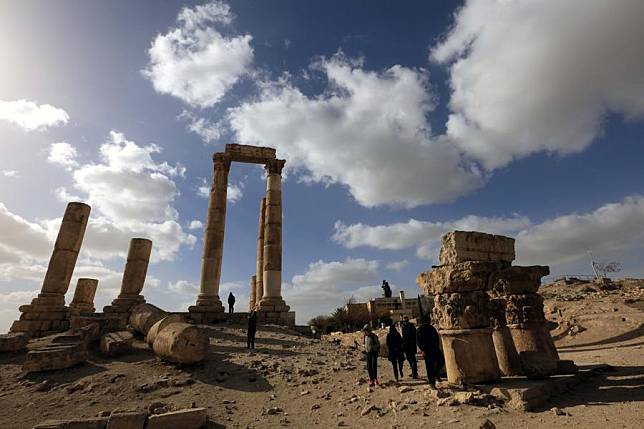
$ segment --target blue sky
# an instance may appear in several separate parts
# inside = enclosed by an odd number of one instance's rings
[[[440,235],[450,229],[474,229],[517,236],[518,264],[550,264],[553,274],[589,274],[588,250],[600,261],[620,260],[625,276],[644,276],[642,257],[644,229],[644,146],[644,63],[639,45],[644,32],[638,20],[644,8],[639,2],[538,2],[526,1],[408,2],[403,8],[391,2],[357,1],[106,2],[68,0],[7,2],[0,4],[0,285],[0,331],[17,316],[17,309],[38,291],[65,204],[73,198],[91,203],[94,211],[75,274],[100,278],[97,308],[106,304],[117,294],[129,236],[147,236],[155,242],[145,295],[149,301],[172,310],[184,309],[196,299],[206,201],[200,191],[211,179],[211,154],[230,142],[273,146],[287,162],[284,185],[284,297],[298,314],[298,322],[340,306],[350,294],[363,299],[378,294],[382,278],[413,295],[418,293],[414,277],[435,263]],[[246,305],[249,277],[254,274],[259,200],[265,191],[261,168],[236,163],[231,170],[221,295],[232,289]]]

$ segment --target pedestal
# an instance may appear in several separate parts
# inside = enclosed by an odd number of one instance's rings
[[[445,358],[446,369],[449,382],[456,384],[466,384],[489,383],[499,381],[501,377],[492,336],[492,328],[479,329],[441,330],[440,334]]]

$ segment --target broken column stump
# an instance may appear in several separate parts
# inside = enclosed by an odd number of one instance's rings
[[[89,278],[79,278],[74,292],[74,296],[69,307],[72,315],[82,315],[93,314],[95,311],[94,300],[98,284],[98,280]]]
[[[151,304],[146,303],[144,304],[140,304],[132,309],[129,318],[129,324],[132,329],[144,336],[146,336],[153,325],[168,315],[165,311]]]
[[[132,349],[133,338],[134,340],[133,334],[128,331],[120,331],[106,334],[101,337],[100,344],[99,346],[102,354],[106,356],[113,357],[129,353]]]
[[[169,325],[173,323],[185,323],[186,321],[183,316],[177,314],[169,315],[158,321],[150,328],[146,336],[146,341],[152,349],[154,341],[155,340],[159,332]]]
[[[25,332],[31,337],[41,337],[69,329],[69,308],[65,306],[65,295],[68,289],[85,232],[91,209],[89,205],[78,202],[72,202],[67,205],[43,282],[41,291],[37,297],[33,299],[30,305],[24,305],[19,307],[21,314],[20,319],[14,322],[10,329],[11,332]]]
[[[175,363],[184,364],[191,364],[199,362],[203,360],[207,353],[209,338],[205,331],[194,325],[183,323],[171,323],[158,333],[153,344],[153,350],[156,355],[164,360]]]
[[[499,298],[490,299],[490,317],[493,330],[492,337],[499,366],[502,376],[521,375],[521,362],[509,329],[507,326],[506,315],[506,303],[505,299]]]

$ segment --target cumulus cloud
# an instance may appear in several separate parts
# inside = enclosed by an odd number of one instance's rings
[[[233,204],[240,200],[243,196],[243,191],[245,186],[244,182],[240,182],[236,183],[228,183],[227,190],[227,201]],[[197,196],[204,198],[209,198],[211,189],[211,186],[205,178],[201,178],[201,183],[197,190]]]
[[[186,7],[177,16],[177,27],[171,29],[165,34],[158,34],[148,52],[150,61],[143,73],[152,83],[156,91],[174,96],[194,107],[206,108],[215,105],[240,78],[249,72],[253,58],[252,39],[251,35],[227,36],[221,32],[228,28],[234,17],[228,5],[218,0],[192,8]]]
[[[229,120],[239,142],[245,144],[259,144],[277,148],[281,156],[288,159],[287,168],[303,170],[303,180],[345,185],[360,204],[369,207],[388,204],[412,207],[427,203],[446,201],[480,186],[483,178],[473,165],[467,165],[454,146],[443,139],[433,138],[426,117],[434,108],[432,95],[428,87],[427,73],[423,70],[407,68],[397,65],[381,72],[364,70],[361,63],[338,54],[331,58],[323,58],[312,64],[311,71],[322,73],[328,83],[325,93],[310,97],[293,85],[287,76],[275,82],[262,83],[259,97],[229,110]]]
[[[188,130],[200,136],[205,143],[210,143],[219,139],[223,133],[224,125],[220,122],[212,122],[204,118],[195,116],[194,114],[185,110],[177,117],[186,121],[186,126]]]
[[[528,218],[516,215],[508,218],[494,217],[483,217],[470,215],[459,219],[442,222],[421,221],[414,219],[404,222],[385,225],[367,225],[360,223],[347,225],[340,221],[336,222],[332,239],[347,248],[355,248],[363,246],[386,250],[399,250],[417,246],[417,255],[424,259],[431,259],[434,248],[444,233],[453,230],[475,230],[493,233],[515,233],[532,224]]]
[[[391,262],[386,265],[386,268],[393,271],[399,272],[407,266],[409,265],[409,261],[407,260],[400,260],[402,261],[397,261]]]
[[[337,307],[343,304],[344,300],[353,296],[359,300],[369,299],[379,295],[378,284],[379,277],[378,272],[378,261],[359,258],[354,259],[349,257],[343,261],[336,261],[326,262],[321,260],[310,264],[307,271],[303,274],[294,276],[290,284],[284,284],[282,294],[286,302],[297,310],[298,320],[302,323],[319,314],[327,314]]]
[[[470,0],[456,13],[454,25],[443,40],[431,49],[430,59],[450,66],[451,86],[450,113],[447,125],[447,136],[469,155],[480,160],[488,170],[505,165],[515,159],[539,151],[567,154],[581,151],[593,141],[601,131],[603,118],[611,111],[627,118],[641,117],[644,113],[644,58],[641,54],[641,42],[644,38],[644,29],[640,19],[644,14],[644,2],[621,0],[611,2],[576,0],[533,3],[529,1]]]
[[[203,227],[203,223],[199,220],[193,220],[189,223],[188,228],[188,229],[192,230],[196,230],[204,228]]]
[[[47,128],[66,124],[69,120],[69,116],[65,110],[46,104],[38,104],[35,102],[21,99],[13,101],[6,101],[0,100],[0,120],[4,120],[14,124],[20,127],[26,131],[42,131]]]
[[[2,170],[1,172],[4,177],[13,178],[19,178],[20,176],[17,170]]]
[[[508,235],[516,238],[517,263],[526,265],[537,264],[551,265],[554,273],[563,269],[580,268],[579,262],[587,260],[589,250],[600,259],[618,259],[632,255],[639,255],[644,249],[644,197],[636,194],[616,203],[608,203],[589,213],[574,213],[556,217],[540,223],[534,223],[525,217],[491,218],[468,216],[454,221],[438,222],[420,221],[413,219],[407,222],[384,225],[344,224],[340,222],[336,223],[333,239],[347,248],[368,247],[383,250],[399,250],[416,247],[417,256],[422,259],[437,260],[441,236],[449,230],[471,230]],[[634,260],[632,267],[625,267],[636,276],[644,273],[644,265]]]
[[[75,147],[68,143],[64,142],[60,142],[51,144],[49,149],[48,162],[58,164],[71,171],[74,168],[78,166],[76,159],[77,155],[77,151]]]

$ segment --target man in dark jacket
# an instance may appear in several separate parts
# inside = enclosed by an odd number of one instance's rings
[[[388,354],[388,358],[392,365],[395,379],[397,381],[404,376],[402,372],[404,359],[404,355],[402,347],[402,338],[396,328],[395,324],[391,324],[386,338],[386,342]]]
[[[440,338],[438,333],[434,327],[429,322],[429,317],[424,316],[421,320],[421,325],[417,331],[417,338],[418,346],[423,354],[427,373],[428,381],[431,386],[435,388],[435,382],[440,380],[439,375],[444,365],[445,361],[440,345]]]
[[[233,314],[234,310],[234,305],[236,300],[234,295],[230,291],[228,298],[229,314]]]
[[[247,349],[255,349],[255,340],[257,325],[257,313],[253,308],[249,314],[248,320],[247,343]]]
[[[405,315],[402,326],[402,335],[403,351],[411,369],[412,374],[411,375],[414,379],[418,378],[416,355],[417,349],[416,336],[416,327],[409,321],[409,317]]]

